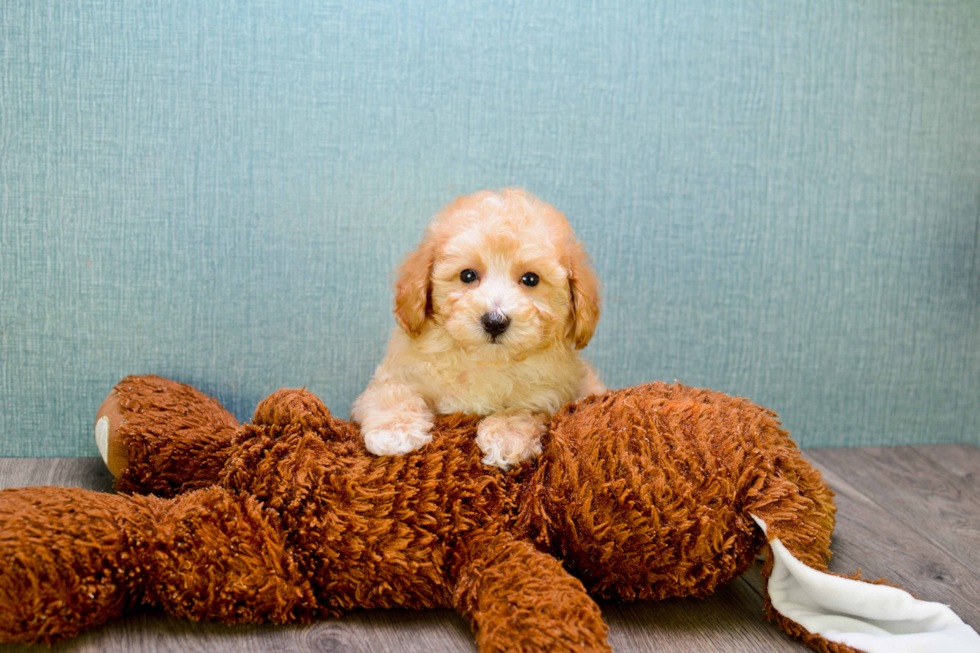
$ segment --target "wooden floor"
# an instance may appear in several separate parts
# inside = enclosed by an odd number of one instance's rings
[[[924,599],[947,603],[972,627],[980,629],[980,449],[966,444],[885,448],[808,450],[805,456],[820,469],[837,494],[838,520],[831,570],[849,573],[861,568],[865,577],[886,577]],[[305,626],[230,627],[209,623],[189,623],[150,610],[131,615],[52,648],[0,645],[0,651],[183,652],[332,652],[383,653],[476,651],[467,625],[451,611],[366,611]],[[602,605],[614,650],[621,653],[661,651],[686,652],[760,652],[805,650],[763,619],[758,567],[708,599]],[[77,486],[109,491],[112,482],[99,459],[0,459],[0,488],[39,485]]]

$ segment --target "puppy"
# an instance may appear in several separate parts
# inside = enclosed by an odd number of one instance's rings
[[[367,450],[378,455],[400,455],[417,449],[430,441],[434,415],[462,412],[485,416],[478,426],[476,441],[484,455],[483,463],[505,469],[541,452],[540,438],[552,414],[567,402],[606,390],[593,370],[576,352],[588,344],[599,318],[598,283],[586,255],[563,215],[550,205],[518,188],[498,192],[484,191],[457,199],[435,218],[420,246],[400,266],[394,305],[398,325],[390,339],[387,353],[367,388],[354,403],[351,417],[360,424]]]

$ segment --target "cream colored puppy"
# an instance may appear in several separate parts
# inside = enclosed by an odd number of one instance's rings
[[[365,392],[353,403],[352,416],[360,425],[367,449],[376,455],[398,455],[413,451],[430,441],[434,414],[475,413],[485,417],[478,426],[476,442],[485,455],[483,463],[505,468],[541,452],[540,438],[551,415],[567,402],[606,390],[590,366],[576,353],[589,342],[599,317],[598,283],[584,252],[563,215],[548,204],[517,188],[499,192],[485,191],[459,198],[434,219],[421,245],[401,265],[396,286],[395,315],[400,328],[394,330],[385,356]]]

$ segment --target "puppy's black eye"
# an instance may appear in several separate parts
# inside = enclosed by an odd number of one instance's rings
[[[469,269],[464,269],[460,274],[460,280],[467,284],[474,282],[478,279],[478,274],[475,270]]]
[[[524,274],[521,278],[521,283],[527,286],[532,287],[536,286],[539,282],[539,276],[532,272],[529,272]]]

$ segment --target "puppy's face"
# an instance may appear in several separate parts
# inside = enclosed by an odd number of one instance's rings
[[[567,270],[561,263],[548,232],[539,225],[522,225],[507,216],[495,216],[483,224],[468,225],[449,238],[433,267],[431,279],[432,320],[449,334],[453,340],[474,358],[492,360],[512,358],[562,341],[572,314]]]
[[[459,199],[444,211],[430,227],[425,240],[403,265],[396,295],[396,316],[409,335],[418,336],[426,323],[441,329],[472,358],[492,362],[519,359],[531,352],[554,346],[585,347],[598,319],[597,283],[581,247],[563,216],[549,205],[519,190],[506,190],[501,193],[484,192]]]

